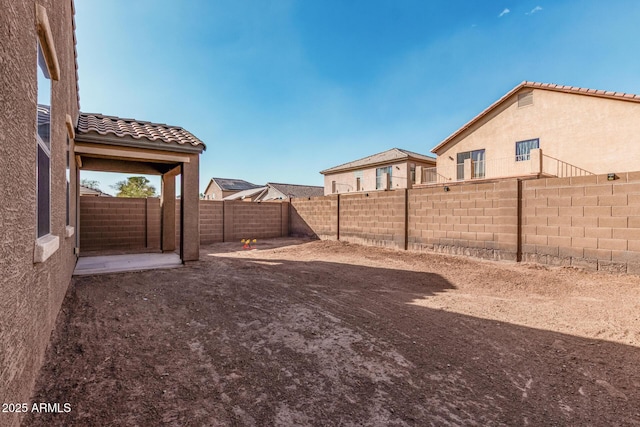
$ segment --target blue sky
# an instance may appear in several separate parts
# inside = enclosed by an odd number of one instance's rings
[[[76,0],[81,110],[182,126],[208,144],[200,165],[201,192],[212,176],[245,179],[254,183],[277,182],[322,185],[320,170],[395,147],[426,154],[442,140],[523,80],[560,84],[640,94],[640,1],[560,0],[508,1],[454,0],[432,1],[321,0],[243,1]],[[103,191],[114,192],[109,186],[125,176],[82,172],[82,178],[97,179]]]

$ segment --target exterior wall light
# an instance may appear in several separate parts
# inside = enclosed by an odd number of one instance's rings
[[[607,180],[610,181],[612,181],[618,178],[615,173],[609,173],[607,176]]]
[[[446,193],[447,192],[451,190],[450,189],[448,186],[444,186],[443,189]]]

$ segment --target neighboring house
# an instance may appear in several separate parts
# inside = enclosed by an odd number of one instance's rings
[[[261,186],[239,179],[217,178],[212,178],[209,183],[204,193],[204,200],[221,200],[226,197],[245,190],[250,190],[259,188]]]
[[[436,158],[397,148],[394,148],[383,152],[321,171],[324,176],[324,194],[347,193],[369,191],[411,188],[417,182],[416,178],[422,176],[422,169],[436,167]]]
[[[266,185],[262,187],[257,187],[237,192],[223,198],[224,201],[231,200],[239,200],[251,202],[252,201],[259,201],[257,200],[267,189]]]
[[[262,199],[263,201],[270,200],[282,200],[292,198],[304,198],[315,197],[324,195],[324,188],[321,186],[313,186],[293,184],[273,183],[267,183],[267,190]]]
[[[302,198],[315,197],[324,195],[324,188],[319,186],[312,186],[292,184],[272,183],[268,183],[263,187],[258,187],[254,189],[245,190],[224,198],[224,200],[239,200],[259,202],[274,200],[283,200],[291,198]]]
[[[513,89],[435,147],[432,151],[437,154],[437,173],[433,170],[424,171],[422,182],[429,183],[473,179],[484,179],[521,176],[574,176],[632,171],[637,170],[640,157],[640,95],[530,82],[523,82]]]
[[[105,193],[98,189],[95,189],[81,185],[79,186],[80,196],[101,197],[112,197],[112,196],[106,193]]]
[[[79,169],[141,173],[154,173],[162,176],[164,200],[161,208],[164,220],[161,226],[164,239],[162,249],[171,252],[175,249],[175,180],[180,175],[182,184],[181,237],[180,255],[183,261],[197,260],[199,255],[198,208],[199,156],[205,145],[183,129],[125,119],[80,113],[75,39],[74,4],[72,0],[23,0],[4,2],[0,16],[0,101],[0,234],[2,241],[0,250],[0,402],[30,402],[36,377],[41,367],[50,336],[73,274],[79,251]],[[2,414],[2,426],[19,426],[24,413]]]

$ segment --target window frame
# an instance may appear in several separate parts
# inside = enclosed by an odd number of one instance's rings
[[[37,84],[37,99],[46,96],[50,105],[40,104],[36,100],[36,209],[36,237],[38,239],[51,234],[52,223],[51,212],[51,176],[52,154],[51,122],[52,112],[51,104],[52,98],[52,91],[51,76],[46,61],[42,43],[38,39],[37,44],[37,79],[43,78],[49,80],[48,88],[48,94],[41,93],[41,84]],[[44,141],[41,136],[40,127],[40,117],[43,107],[48,107],[48,141]],[[48,176],[46,186],[47,196],[45,201],[41,192],[44,190],[41,177],[41,152],[46,158]],[[41,223],[42,215],[46,216],[47,224]]]
[[[456,177],[457,181],[461,181],[465,180],[464,173],[464,160],[469,159],[477,163],[482,163],[481,172],[476,174],[474,170],[474,176],[469,177],[475,179],[484,178],[486,175],[485,163],[486,159],[486,149],[482,149],[472,150],[456,153]],[[483,160],[474,160],[474,153],[476,158],[478,153],[482,153]],[[470,156],[462,158],[462,163],[459,162],[461,155],[465,155],[467,154]]]
[[[517,162],[530,160],[530,153],[531,149],[539,149],[540,145],[539,138],[532,138],[530,139],[518,141],[515,142],[515,161]],[[536,143],[536,147],[534,148],[530,146],[526,154],[518,154],[518,146],[519,144],[528,143],[532,143],[530,142],[534,142]]]
[[[71,182],[72,184],[72,172],[74,172],[74,177],[73,182],[75,182],[77,187],[75,163],[75,159],[73,158],[72,147],[75,137],[75,131],[73,121],[70,115],[66,114],[65,122],[67,130],[67,148],[66,146],[67,166],[66,174],[67,182],[67,218],[65,230],[65,237],[70,237],[74,235],[77,222],[77,210],[74,216],[72,213],[72,207],[77,207],[77,201],[72,193]]]
[[[52,233],[52,211],[51,207],[52,181],[52,149],[53,143],[51,135],[53,88],[53,81],[60,81],[60,68],[54,43],[53,34],[48,19],[46,10],[41,4],[36,4],[36,28],[37,34],[35,51],[36,63],[35,75],[36,79],[36,97],[38,93],[38,86],[37,81],[40,70],[50,80],[48,97],[49,101],[49,143],[48,147],[41,139],[38,133],[38,99],[36,98],[36,130],[35,134],[36,144],[36,164],[34,168],[34,173],[36,180],[35,186],[36,200],[34,207],[36,218],[36,223],[34,228],[36,237],[34,248],[34,263],[40,263],[44,262],[59,249],[60,238]],[[42,233],[39,229],[39,202],[38,197],[42,194],[39,189],[39,166],[37,162],[40,150],[48,157],[48,226],[47,233]],[[44,64],[43,68],[39,67],[41,57]]]
[[[389,177],[389,188],[393,188],[392,182],[393,182],[392,178],[392,174],[393,166],[391,165],[389,166],[385,166],[376,168],[376,190],[380,190],[383,189],[382,176],[383,178],[384,173],[387,173]]]

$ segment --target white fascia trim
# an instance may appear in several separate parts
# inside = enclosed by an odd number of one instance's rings
[[[35,244],[34,253],[34,263],[41,263],[45,261],[52,255],[56,252],[59,247],[59,237],[51,234],[49,234],[36,240]]]

